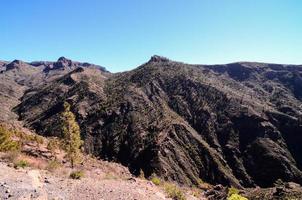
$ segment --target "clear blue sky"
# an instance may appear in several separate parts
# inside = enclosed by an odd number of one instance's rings
[[[132,69],[145,62],[154,54],[163,55],[171,59],[191,63],[209,64],[242,61],[256,61],[282,63],[302,64],[302,0],[297,0],[105,0],[0,0],[0,60],[6,60],[21,59],[26,61],[41,60],[57,60],[61,55],[75,60],[91,62],[102,65],[112,72],[123,71]]]

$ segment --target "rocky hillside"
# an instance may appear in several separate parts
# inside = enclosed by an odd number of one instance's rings
[[[131,177],[123,167],[112,163],[99,163],[95,162],[83,168],[84,176],[78,180],[73,180],[66,175],[72,170],[64,166],[62,166],[54,172],[52,171],[38,169],[31,167],[19,168],[15,169],[6,165],[8,164],[2,161],[0,153],[0,199],[3,200],[9,199],[10,200],[48,200],[52,199],[65,200],[83,199],[96,200],[104,199],[119,200],[123,199],[136,200],[148,199],[153,200],[171,200],[171,198],[166,197],[165,191],[146,180]],[[188,193],[187,200],[198,200]],[[200,199],[205,199],[201,197]]]
[[[117,161],[128,167],[132,173],[138,175],[142,170],[147,177],[152,174],[187,185],[196,184],[202,180],[214,184],[232,185],[237,187],[270,186],[278,179],[302,184],[302,105],[302,66],[243,62],[223,65],[191,65],[173,61],[154,55],[148,62],[131,71],[114,74],[110,73],[103,68],[92,64],[75,62],[62,57],[56,62],[37,62],[27,63],[20,61],[0,62],[0,104],[3,109],[0,121],[11,121],[18,120],[23,125],[32,129],[43,136],[61,136],[59,115],[64,101],[69,102],[80,126],[86,152],[107,160]]]

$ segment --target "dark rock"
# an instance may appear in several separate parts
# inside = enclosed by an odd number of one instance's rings
[[[226,200],[227,198],[227,188],[226,188],[221,185],[217,185],[215,186],[214,187],[214,188],[209,190],[204,193],[207,198],[207,199],[212,200]]]

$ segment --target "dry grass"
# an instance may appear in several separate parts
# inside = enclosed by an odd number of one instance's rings
[[[117,176],[111,173],[107,173],[109,174],[105,174],[104,179],[107,180],[116,180],[119,178]]]
[[[185,191],[188,193],[197,198],[200,198],[202,196],[203,190],[196,187],[192,187],[190,188],[189,188]]]
[[[45,169],[47,165],[47,161],[40,158],[33,157],[21,154],[20,154],[17,160],[17,161],[19,160],[23,160],[29,164],[27,165],[33,168],[40,169]]]
[[[14,163],[18,158],[20,154],[20,152],[18,151],[11,151],[9,152],[3,153],[1,157],[1,159],[2,159],[10,163]]]
[[[164,183],[163,187],[165,192],[169,198],[172,198],[174,200],[186,200],[185,194],[183,192],[178,186],[172,183]]]
[[[45,169],[51,172],[55,172],[61,168],[62,166],[62,164],[57,160],[52,160],[50,161],[49,161]]]
[[[213,186],[210,184],[205,182],[201,179],[198,180],[198,185],[197,185],[199,189],[204,190],[208,190],[212,188]]]
[[[30,166],[30,164],[25,160],[19,160],[14,163],[14,168],[17,168],[15,169],[20,168],[25,168]]]

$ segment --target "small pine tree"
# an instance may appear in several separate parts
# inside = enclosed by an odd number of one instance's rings
[[[83,143],[80,136],[80,130],[79,126],[76,121],[75,118],[74,114],[71,112],[69,103],[65,102],[64,105],[64,110],[61,115],[62,128],[62,132],[64,140],[65,145],[65,149],[67,153],[67,157],[71,164],[72,169],[76,163],[77,164],[81,159],[81,149],[80,149]]]

